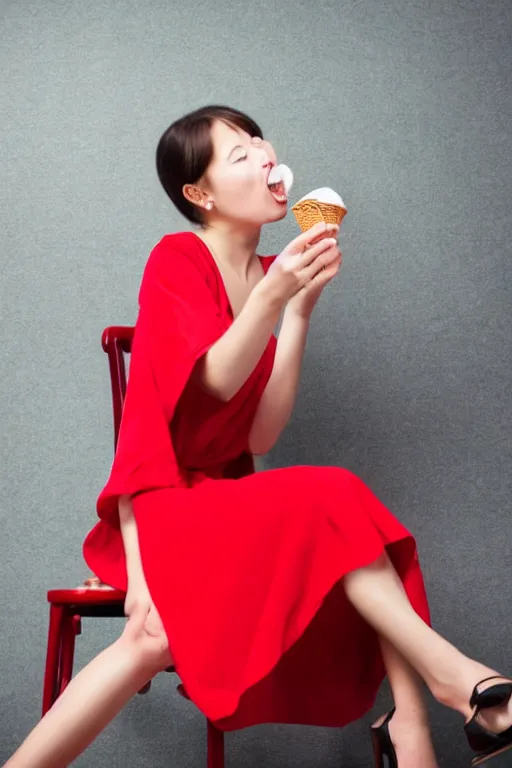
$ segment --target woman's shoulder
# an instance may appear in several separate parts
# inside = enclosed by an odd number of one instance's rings
[[[181,231],[183,232],[169,233],[164,235],[152,249],[147,263],[154,262],[171,258],[181,259],[186,258],[194,258],[200,250],[201,241],[199,237],[190,231]]]
[[[202,296],[205,301],[212,295],[217,302],[219,291],[219,287],[217,273],[211,256],[199,237],[192,232],[180,232],[164,235],[152,250],[144,268],[139,288],[138,299],[140,305],[145,301],[152,301],[155,295],[163,291],[170,295],[185,297],[189,299],[193,295]]]
[[[165,234],[153,248],[146,263],[143,279],[156,274],[163,276],[178,275],[187,276],[187,273],[198,274],[207,279],[212,271],[212,266],[209,261],[201,240],[197,235],[190,231]]]

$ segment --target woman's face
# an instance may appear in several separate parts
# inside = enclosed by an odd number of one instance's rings
[[[208,200],[214,204],[210,214],[242,223],[258,226],[282,219],[287,213],[287,199],[269,191],[268,178],[270,171],[276,164],[276,155],[270,143],[257,137],[253,138],[243,130],[231,126],[221,121],[215,121],[211,130],[214,153],[212,160],[202,181],[197,185],[208,192]]]

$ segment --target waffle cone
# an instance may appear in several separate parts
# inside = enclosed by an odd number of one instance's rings
[[[316,224],[320,222],[325,222],[329,224],[333,224],[340,225],[347,211],[345,208],[332,204],[320,202],[313,200],[303,200],[292,207],[292,211],[300,228],[304,232],[308,230]]]

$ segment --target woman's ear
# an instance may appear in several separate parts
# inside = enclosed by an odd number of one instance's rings
[[[192,184],[184,184],[182,191],[183,195],[186,200],[194,205],[207,210],[211,210],[213,207],[213,201],[209,194],[196,185]]]

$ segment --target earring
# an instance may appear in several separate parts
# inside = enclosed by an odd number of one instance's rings
[[[209,200],[206,206],[207,210],[212,210],[213,206],[213,201]]]

